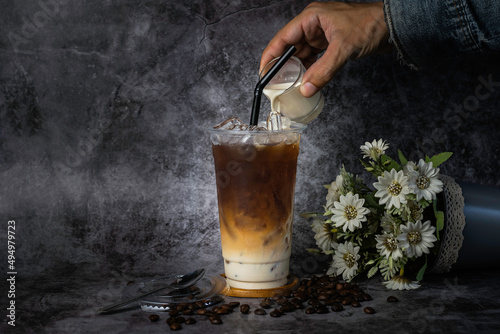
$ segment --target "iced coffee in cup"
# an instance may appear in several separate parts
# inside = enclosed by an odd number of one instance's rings
[[[270,131],[264,126],[247,126],[236,118],[232,118],[209,130],[211,138],[215,167],[221,239],[225,273],[229,285],[234,288],[249,289],[266,289],[280,287],[286,284],[289,271],[289,261],[291,250],[295,179],[300,137],[306,126],[295,122],[288,122],[283,129]]]

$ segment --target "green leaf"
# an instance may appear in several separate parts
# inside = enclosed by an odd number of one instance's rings
[[[300,217],[308,219],[309,218],[313,218],[319,216],[319,214],[318,213],[310,212],[305,212],[300,214]]]
[[[309,248],[305,249],[310,253],[317,254],[321,254],[322,252],[322,251],[318,249]]]
[[[438,235],[437,236],[439,240],[439,233],[444,227],[444,212],[442,211],[437,211],[436,216],[437,221],[436,222],[436,227]]]
[[[426,255],[426,259],[424,264],[420,270],[419,271],[416,277],[417,281],[422,281],[424,276],[424,274],[427,268],[427,257]]]
[[[437,208],[437,200],[434,200],[433,203],[434,214],[436,219],[436,235],[438,240],[440,240],[439,232],[444,229],[444,212],[442,211],[438,211]]]
[[[375,198],[374,193],[369,193],[362,197],[365,199],[366,203],[365,207],[370,207],[381,208],[384,207],[380,205],[378,201],[379,200]]]
[[[451,152],[444,152],[434,155],[431,159],[430,157],[430,161],[433,163],[433,167],[437,167],[446,161],[451,157],[453,153]]]
[[[387,166],[386,170],[389,171],[393,169],[397,170],[395,171],[399,171],[401,170],[401,166],[394,160],[392,159],[388,156],[384,154],[384,155],[381,156],[381,159],[382,165],[387,165]]]
[[[373,264],[377,261],[373,259],[369,261],[364,265],[367,266],[368,266]]]
[[[426,155],[425,157],[425,161],[426,163],[430,162],[430,158]]]
[[[407,160],[401,151],[398,148],[398,153],[401,164],[402,165],[406,165],[408,161]]]
[[[368,278],[370,278],[376,274],[378,270],[378,268],[379,267],[376,266],[372,267],[369,271],[367,275]]]

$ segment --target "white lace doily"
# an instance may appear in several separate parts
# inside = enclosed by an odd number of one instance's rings
[[[444,273],[450,271],[452,265],[456,263],[461,246],[464,238],[462,233],[466,223],[465,221],[464,208],[464,200],[461,187],[457,184],[453,178],[443,175],[439,175],[443,183],[443,190],[445,201],[445,224],[444,235],[441,236],[441,246],[440,251],[430,272],[435,273]]]

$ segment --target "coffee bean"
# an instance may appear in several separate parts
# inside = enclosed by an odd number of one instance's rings
[[[270,316],[273,317],[280,317],[282,314],[280,310],[276,309],[274,309],[274,310],[270,312]]]
[[[169,326],[176,322],[176,318],[174,317],[170,317],[168,318],[167,318],[166,322]]]
[[[233,307],[228,304],[222,304],[220,307],[227,310],[230,314],[233,310]]]
[[[201,307],[196,303],[190,303],[188,307],[189,310],[195,311]]]
[[[209,317],[209,319],[212,325],[213,324],[221,324],[223,323],[221,318],[218,316],[213,315]]]
[[[262,308],[259,308],[255,310],[254,313],[254,314],[259,315],[264,315],[268,313]]]
[[[365,301],[365,300],[362,295],[356,295],[352,298],[354,298],[354,300],[358,302]]]
[[[149,317],[148,317],[151,322],[155,322],[159,320],[160,317],[156,314],[150,314]]]
[[[181,324],[185,322],[185,318],[183,317],[178,317],[174,318],[176,319],[175,323],[176,322]]]
[[[313,298],[309,299],[307,303],[312,306],[318,305],[319,301],[317,299]]]
[[[340,295],[338,296],[345,297],[347,296],[350,295],[349,291],[345,290],[339,290],[338,294]]]
[[[280,309],[281,311],[285,313],[287,312],[291,312],[295,310],[296,308],[293,304],[287,301]]]
[[[185,324],[192,325],[190,324],[195,324],[196,322],[196,320],[194,318],[190,317],[189,319],[188,317],[185,321]]]
[[[230,302],[228,305],[234,309],[235,308],[239,306],[240,306],[240,302]]]
[[[207,311],[207,309],[203,308],[198,309],[196,312],[198,315],[205,315]]]
[[[242,304],[240,307],[240,312],[243,314],[248,314],[250,309],[250,306],[247,304]]]
[[[341,304],[345,306],[346,305],[350,305],[352,301],[351,298],[344,298],[346,299],[342,300]]]
[[[292,298],[290,302],[296,309],[300,309],[304,308],[304,306],[301,301],[297,298]]]
[[[323,301],[328,300],[330,298],[329,294],[325,293],[322,293],[318,295],[318,300]]]
[[[193,314],[193,310],[189,309],[187,309],[183,311],[182,314],[185,315],[191,315]]]
[[[306,307],[305,313],[308,314],[312,314],[316,313],[316,311],[314,307],[308,307],[307,309]]]
[[[225,315],[229,314],[229,311],[227,309],[223,308],[218,308],[220,309],[217,309],[216,313],[219,315]]]
[[[356,289],[351,289],[347,291],[352,295],[357,296],[358,296],[362,294],[362,292],[360,290]]]
[[[175,316],[179,314],[180,313],[179,310],[175,309],[174,310],[170,310],[169,313],[170,316]]]
[[[279,305],[283,305],[289,301],[286,298],[282,297],[280,297],[280,298],[276,300],[276,303]]]
[[[317,292],[315,288],[309,287],[306,291],[306,293],[308,293],[310,297],[317,297]]]
[[[271,304],[272,305],[270,301],[266,300],[262,301],[260,304],[261,308],[267,309],[271,308]]]
[[[374,299],[372,298],[371,295],[365,293],[365,294],[362,295],[362,296],[365,301],[370,301]]]
[[[387,303],[388,302],[392,303],[399,302],[399,299],[397,297],[393,296],[389,296],[387,299]]]
[[[328,307],[326,307],[326,305],[321,304],[316,307],[316,313],[320,313],[321,314],[330,312],[328,311]]]
[[[365,307],[364,310],[365,313],[370,314],[374,314],[375,312],[374,308],[370,307]]]
[[[180,323],[174,322],[176,323],[172,323],[170,326],[170,329],[176,331],[174,330],[178,330],[182,329],[182,325]]]
[[[351,304],[352,307],[361,307],[361,304],[357,301],[352,301]]]
[[[330,299],[327,300],[323,303],[327,306],[331,306],[336,303],[335,302],[335,301],[336,300]]]
[[[344,310],[344,308],[341,303],[336,303],[331,306],[331,310],[334,312],[339,312]]]
[[[308,297],[306,293],[298,291],[294,292],[294,297],[298,298],[301,302],[304,302],[308,300]]]

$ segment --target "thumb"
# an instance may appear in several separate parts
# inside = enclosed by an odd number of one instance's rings
[[[324,87],[328,82],[332,80],[334,76],[345,62],[338,52],[332,52],[332,48],[328,48],[325,52],[319,59],[308,68],[304,75],[300,89],[301,94],[306,97],[311,97]]]

